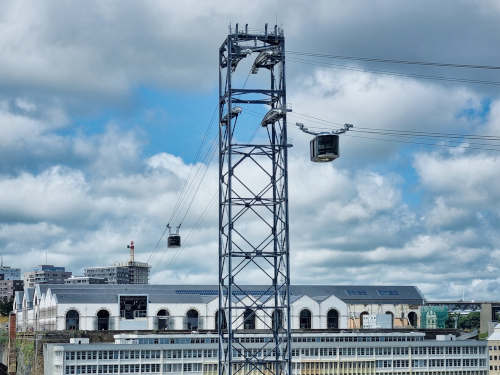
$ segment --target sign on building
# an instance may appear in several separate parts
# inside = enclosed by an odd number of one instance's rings
[[[363,316],[363,328],[368,329],[392,329],[392,315],[388,314],[369,314]]]

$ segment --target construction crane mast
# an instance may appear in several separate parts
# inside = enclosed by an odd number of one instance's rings
[[[274,374],[291,374],[289,227],[287,158],[287,119],[285,65],[285,40],[283,30],[276,26],[270,31],[266,25],[264,32],[249,33],[247,25],[242,31],[237,24],[235,30],[231,30],[219,49],[219,310],[217,317],[219,340],[219,375]],[[257,330],[268,335],[260,341],[260,349],[247,349],[246,341],[240,338],[242,333],[250,330]],[[258,88],[245,88],[245,84],[236,80],[236,70],[249,66],[250,74],[257,74]],[[257,143],[243,141],[255,127],[262,127],[268,134]],[[266,112],[257,123],[246,116],[264,108]],[[251,67],[241,61],[250,58],[254,59]]]

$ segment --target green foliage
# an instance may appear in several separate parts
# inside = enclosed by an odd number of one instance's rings
[[[461,329],[470,330],[479,329],[480,325],[480,312],[472,312],[465,316],[460,316],[458,323],[458,327]]]
[[[6,330],[0,330],[0,345],[6,345],[8,342],[8,331]]]
[[[450,314],[447,319],[445,323],[445,328],[451,328],[451,329],[455,328],[455,321],[458,317],[457,318],[454,314]]]
[[[488,337],[488,333],[486,332],[482,332],[484,333],[480,333],[478,338],[480,339],[478,340],[486,340]]]
[[[16,343],[17,348],[22,352],[24,361],[24,364],[27,368],[29,366],[33,363],[34,355],[34,342],[32,341],[18,340]]]
[[[480,312],[472,312],[466,315],[462,315],[450,314],[446,322],[446,328],[455,328],[455,320],[458,319],[457,326],[458,329],[466,330],[470,330],[479,329],[480,325]]]
[[[12,311],[13,307],[13,300],[4,299],[0,299],[0,315],[4,316],[8,316],[11,311]]]

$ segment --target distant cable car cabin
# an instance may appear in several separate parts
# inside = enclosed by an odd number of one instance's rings
[[[329,162],[338,158],[340,154],[339,149],[339,135],[344,133],[351,129],[354,126],[350,124],[345,124],[343,129],[335,130],[329,133],[323,132],[314,132],[305,127],[303,123],[297,123],[297,126],[304,132],[315,136],[310,142],[310,157],[312,162]]]
[[[167,227],[169,230],[169,234],[167,240],[167,244],[168,248],[177,248],[181,247],[181,237],[179,233],[180,224],[179,227],[178,225],[175,231],[172,231],[172,229],[170,225],[168,223]]]

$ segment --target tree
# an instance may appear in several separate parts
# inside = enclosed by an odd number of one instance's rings
[[[480,325],[480,312],[472,312],[468,314],[459,318],[458,324],[458,328],[466,330],[470,330],[479,329]]]
[[[11,311],[12,313],[13,305],[13,300],[11,299],[1,299],[0,302],[0,315],[4,316],[8,316]]]

